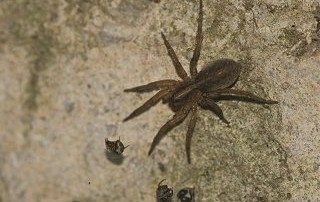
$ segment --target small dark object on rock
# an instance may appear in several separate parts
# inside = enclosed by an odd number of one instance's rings
[[[173,193],[173,189],[168,187],[167,185],[161,185],[162,182],[166,180],[164,178],[163,180],[159,182],[158,187],[156,191],[156,196],[157,202],[170,202],[172,201]]]
[[[183,188],[185,189],[181,189],[178,193],[177,196],[180,201],[183,202],[195,202],[194,189],[195,188]]]
[[[149,0],[156,3],[160,3],[160,0]]]
[[[121,155],[123,152],[129,145],[125,146],[124,145],[120,140],[120,136],[119,139],[115,141],[109,141],[106,137],[105,141],[106,149],[110,152],[112,152],[116,154]]]

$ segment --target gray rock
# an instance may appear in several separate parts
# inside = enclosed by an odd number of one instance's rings
[[[160,104],[142,115],[126,123],[122,123],[123,118],[150,97],[151,93],[138,95],[123,93],[123,89],[165,78],[177,78],[160,36],[160,31],[164,32],[175,50],[184,67],[188,66],[194,42],[198,5],[197,1],[162,1],[158,4],[148,1],[125,0],[69,1],[0,1],[0,52],[0,155],[0,201],[154,201],[158,182],[166,177],[166,183],[173,186],[175,192],[182,187],[195,187],[197,201],[319,201],[320,104],[319,0],[278,1],[262,0],[258,2],[249,0],[231,1],[214,1],[204,0],[204,42],[199,67],[219,58],[231,58],[242,63],[244,68],[239,81],[234,88],[244,89],[264,97],[279,100],[279,105],[265,106],[234,102],[219,102],[231,124],[229,128],[207,111],[201,111],[192,142],[192,165],[187,164],[184,147],[187,121],[169,133],[149,158],[147,154],[151,141],[158,130],[172,115],[168,107]],[[123,143],[131,145],[124,151],[124,159],[117,165],[106,159],[104,138],[116,139],[120,136]]]

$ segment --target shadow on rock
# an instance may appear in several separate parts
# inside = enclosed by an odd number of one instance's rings
[[[105,151],[105,155],[107,160],[108,160],[112,163],[116,165],[121,165],[123,162],[125,158],[122,154],[118,154],[114,152],[106,150]]]

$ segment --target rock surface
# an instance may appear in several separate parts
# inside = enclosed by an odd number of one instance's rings
[[[183,66],[187,67],[192,54],[195,34],[198,2],[193,0],[176,1],[162,0],[159,4],[146,0],[54,0],[19,0],[0,2],[0,163],[0,201],[134,201],[153,201],[158,182],[164,178],[169,186],[173,186],[175,193],[181,188],[187,186],[195,186],[197,201],[320,201],[320,2],[316,0],[295,0],[291,1],[263,0],[256,1],[250,0],[204,0],[204,42],[199,67],[218,58],[230,58],[242,62],[244,69],[235,88],[248,90],[264,97],[279,100],[279,105],[264,106],[247,103],[227,102],[220,103],[226,117],[232,124],[228,127],[207,111],[201,111],[192,142],[192,165],[187,165],[184,147],[186,123],[176,128],[163,140],[149,158],[147,154],[151,141],[158,130],[172,115],[168,107],[161,104],[129,122],[122,123],[122,119],[153,94],[138,95],[123,93],[123,89],[165,78],[177,78],[159,33],[164,32],[177,52]],[[125,157],[122,162],[114,164],[105,155],[104,138],[115,140],[120,136],[125,145],[130,145],[124,152]]]

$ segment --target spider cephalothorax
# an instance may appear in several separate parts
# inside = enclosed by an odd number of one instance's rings
[[[203,7],[202,0],[200,0],[200,4],[195,47],[192,58],[190,62],[190,77],[186,72],[179,61],[173,49],[162,32],[161,35],[177,74],[182,79],[178,81],[172,79],[160,80],[144,85],[124,90],[127,92],[135,92],[142,93],[157,90],[161,90],[123,120],[126,121],[137,116],[146,111],[160,101],[168,104],[175,113],[173,117],[166,123],[162,126],[157,134],[154,138],[149,151],[149,156],[156,146],[169,131],[184,121],[188,114],[190,114],[190,119],[186,136],[186,150],[188,162],[191,163],[190,155],[190,151],[192,134],[194,130],[197,118],[197,111],[198,107],[210,110],[220,118],[225,124],[230,124],[225,118],[221,109],[215,102],[225,100],[234,100],[258,103],[259,104],[274,104],[278,102],[264,99],[245,91],[232,89],[239,77],[242,68],[238,62],[230,59],[220,59],[213,62],[204,67],[199,73],[197,70],[197,65],[200,55],[203,38],[202,30],[203,14]]]

